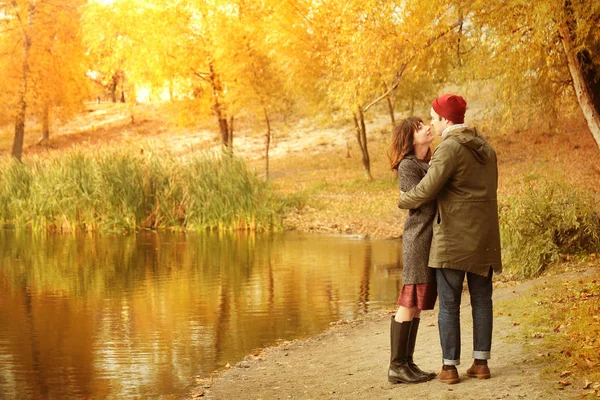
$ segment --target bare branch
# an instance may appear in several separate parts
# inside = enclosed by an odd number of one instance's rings
[[[388,90],[383,94],[379,97],[366,106],[364,108],[364,112],[368,111],[369,108],[380,101],[387,97],[392,92],[397,88],[400,82],[400,78],[406,68],[408,64],[409,63],[404,63],[396,73],[394,79],[393,83],[389,90]]]
[[[449,26],[443,31],[432,37],[427,40],[426,44],[422,47],[410,57],[408,61],[404,62],[400,67],[398,71],[395,73],[393,81],[390,89],[366,106],[363,109],[365,113],[370,107],[371,107],[380,101],[385,98],[394,90],[399,86],[400,79],[407,66],[415,59],[417,55],[424,51],[432,45],[438,40],[446,35],[456,28],[462,26],[464,20],[460,18],[460,20]]]
[[[192,73],[197,77],[205,81],[206,82],[210,82],[210,73],[208,72],[204,72],[200,71],[192,70]]]

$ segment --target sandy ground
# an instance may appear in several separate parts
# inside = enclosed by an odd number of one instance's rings
[[[549,278],[542,278],[513,286],[505,284],[494,292],[495,307],[494,338],[490,363],[492,378],[488,380],[479,380],[466,377],[465,371],[471,365],[472,333],[468,292],[464,296],[461,310],[463,362],[459,367],[461,382],[455,385],[447,385],[436,380],[419,384],[392,384],[387,382],[387,371],[389,360],[389,337],[390,313],[371,315],[360,321],[338,322],[325,332],[309,339],[293,341],[248,357],[243,361],[210,379],[201,380],[191,398],[216,399],[260,399],[264,400],[287,399],[516,399],[565,399],[579,397],[583,387],[581,382],[572,382],[567,386],[559,385],[559,372],[550,377],[541,374],[540,349],[535,346],[539,339],[524,336],[522,329],[508,313],[502,311],[506,301],[528,292],[536,285],[548,285],[575,276],[572,272]],[[423,314],[415,355],[415,359],[422,369],[437,372],[441,366],[441,352],[439,342],[436,309]],[[585,276],[586,271],[577,271],[577,277]]]

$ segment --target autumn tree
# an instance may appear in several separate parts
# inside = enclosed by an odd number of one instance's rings
[[[453,50],[447,45],[456,38],[457,19],[447,15],[446,11],[426,2],[383,3],[376,1],[345,1],[310,6],[308,17],[314,24],[314,32],[318,42],[324,42],[319,47],[323,71],[321,85],[326,89],[327,99],[331,105],[345,110],[352,115],[363,167],[367,179],[371,179],[370,163],[365,118],[365,112],[384,99],[393,124],[394,119],[391,95],[398,102],[411,102],[414,111],[414,102],[434,93],[437,87],[444,83],[445,72]]]
[[[298,81],[298,72],[301,66],[291,66],[303,58],[301,53],[291,53],[286,47],[291,45],[290,40],[291,35],[286,26],[290,11],[278,1],[268,0],[256,0],[251,2],[241,0],[236,3],[238,8],[237,16],[223,33],[229,46],[228,53],[235,56],[227,60],[227,74],[229,93],[229,98],[234,100],[236,112],[243,112],[250,117],[260,120],[264,125],[265,155],[265,178],[269,177],[269,152],[272,134],[274,116],[285,111],[295,96],[303,96],[303,92],[293,85]],[[263,21],[257,25],[255,21]]]
[[[80,12],[83,1],[73,0],[60,4],[52,4],[47,11],[38,15],[37,25],[44,27],[44,35],[39,36],[39,45],[33,47],[32,58],[36,67],[31,69],[31,86],[33,111],[38,115],[42,122],[42,135],[40,143],[47,144],[50,138],[50,126],[53,119],[67,120],[80,110],[89,93],[86,75],[85,51],[82,45],[80,31]]]
[[[384,36],[377,34],[390,23],[391,13],[384,3],[373,2],[366,4],[356,1],[332,2],[326,4],[310,3],[305,6],[305,19],[311,22],[309,27],[313,33],[315,45],[321,59],[318,61],[322,70],[322,76],[319,84],[323,87],[330,110],[337,108],[351,115],[355,130],[357,143],[361,152],[361,159],[365,177],[372,180],[366,128],[363,109],[364,105],[374,92],[379,91],[383,83],[382,76],[388,70],[383,66],[388,59],[384,44],[372,45]]]
[[[579,2],[565,1],[558,15],[563,19],[557,19],[557,26],[576,97],[589,129],[593,136],[600,149],[600,58],[599,54],[600,48],[600,34],[597,29],[600,22],[600,4],[596,2]]]
[[[92,80],[103,88],[112,102],[127,102],[130,93],[127,79],[133,74],[137,65],[136,55],[144,48],[144,27],[151,23],[144,16],[145,2],[138,2],[123,0],[104,4],[96,1],[90,1],[86,6],[82,18],[85,45],[89,54],[89,75]],[[146,46],[152,44],[148,42]]]
[[[175,73],[182,89],[187,95],[180,100],[184,102],[191,101],[195,108],[192,113],[201,114],[212,112],[217,121],[219,132],[220,141],[223,148],[230,149],[233,141],[234,120],[236,111],[235,100],[230,94],[230,87],[231,81],[227,75],[228,71],[227,67],[236,65],[230,61],[234,55],[230,52],[231,46],[227,39],[227,33],[236,19],[240,8],[234,3],[230,2],[189,0],[180,2],[176,10],[170,10],[174,13],[177,26],[171,33],[171,38],[176,45],[171,51],[171,55],[176,58],[177,64]]]
[[[5,74],[13,83],[8,85],[9,88],[18,88],[9,91],[9,100],[12,96],[10,104],[14,106],[15,133],[13,143],[12,154],[16,159],[21,159],[25,129],[25,125],[27,109],[27,99],[31,65],[31,48],[34,42],[35,17],[38,10],[34,0],[13,2],[9,5],[4,3],[3,11],[5,15],[6,26],[3,32],[4,36],[2,53],[4,57],[11,57],[11,61],[5,64],[8,68]],[[7,45],[13,43],[14,53]]]
[[[3,28],[0,32],[0,54],[2,55],[3,95],[7,109],[2,115],[14,118],[15,128],[12,155],[20,160],[22,155],[26,121],[29,114],[41,116],[43,123],[43,135],[47,139],[49,134],[50,114],[53,110],[57,110],[64,115],[68,115],[76,109],[85,92],[85,72],[82,61],[83,53],[78,37],[79,9],[81,2],[75,0],[59,3],[45,0],[1,2]]]
[[[600,59],[597,54],[600,47],[600,37],[597,27],[600,20],[600,3],[592,1],[572,1],[512,0],[488,3],[475,1],[461,3],[453,0],[436,5],[445,11],[447,17],[463,21],[456,33],[452,47],[456,50],[449,73],[460,83],[489,82],[497,94],[493,108],[499,111],[504,124],[546,120],[552,127],[565,113],[570,116],[577,108],[581,111],[594,138],[600,148]]]

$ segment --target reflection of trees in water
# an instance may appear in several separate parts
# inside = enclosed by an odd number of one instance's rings
[[[20,289],[7,284],[5,278],[0,274],[0,357],[3,361],[0,376],[4,375],[6,380],[0,379],[0,398],[58,398],[73,394],[84,397],[91,395],[91,380],[93,365],[91,354],[92,348],[90,341],[91,332],[88,319],[79,318],[80,304],[74,303],[60,296],[40,297],[23,284]],[[0,270],[6,270],[5,264]]]
[[[273,316],[276,312],[275,276],[272,263],[273,236],[264,234],[259,236],[254,234],[241,236],[228,234],[220,237],[218,244],[214,243],[219,249],[217,255],[206,259],[205,262],[213,264],[215,270],[219,270],[218,283],[218,295],[219,299],[214,332],[214,367],[221,367],[228,362],[246,355],[249,349],[245,345],[249,342],[248,337],[258,332],[273,332],[277,327],[277,322]],[[257,347],[266,344],[258,342]],[[252,310],[256,310],[256,315],[252,315]],[[252,297],[257,295],[256,300]]]
[[[221,276],[219,288],[220,289],[218,310],[215,327],[214,352],[214,365],[217,366],[222,361],[224,343],[226,342],[225,337],[228,332],[229,323],[231,312],[230,307],[229,288],[226,277]]]
[[[358,309],[359,313],[368,313],[369,309],[369,304],[370,284],[372,261],[372,247],[371,242],[367,242],[365,246],[364,262],[362,266],[362,271],[360,283],[360,288],[358,304]]]
[[[26,315],[27,319],[26,330],[21,333],[30,339],[31,357],[31,367],[36,380],[35,384],[39,389],[40,396],[44,398],[48,396],[48,387],[46,383],[46,377],[44,376],[40,358],[40,354],[39,343],[37,339],[38,336],[36,332],[34,320],[34,314],[32,308],[32,298],[25,285],[22,290]]]
[[[371,271],[374,257],[379,257],[369,242],[346,242],[336,239],[309,238],[295,239],[280,235],[233,233],[194,234],[149,232],[133,236],[52,236],[0,231],[0,291],[0,301],[19,305],[10,315],[0,308],[0,322],[28,332],[23,340],[8,343],[10,354],[23,354],[18,362],[22,368],[32,370],[32,346],[38,346],[38,356],[46,372],[59,371],[60,380],[68,382],[75,393],[103,397],[131,393],[157,395],[152,390],[172,391],[192,384],[190,377],[207,374],[229,362],[233,364],[254,349],[276,342],[318,332],[342,316],[370,311],[372,299],[379,283]],[[35,397],[43,397],[44,390],[51,393],[56,382],[47,382],[43,378],[29,382]],[[60,359],[49,357],[62,339]],[[24,292],[30,296],[30,309],[26,312]],[[35,329],[24,329],[28,317]],[[36,344],[36,337],[52,337]],[[67,324],[63,333],[55,327]],[[51,303],[46,298],[61,298]]]

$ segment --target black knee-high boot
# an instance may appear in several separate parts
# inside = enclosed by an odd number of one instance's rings
[[[413,356],[415,348],[417,335],[420,321],[420,318],[413,318],[412,323],[409,339],[407,347],[407,362],[409,366],[416,376],[424,377],[428,380],[434,379],[438,375],[434,372],[424,372],[415,364],[413,360]]]
[[[417,383],[429,380],[426,376],[417,376],[413,370],[409,366],[408,361],[407,352],[412,322],[410,321],[400,323],[395,320],[394,316],[391,317],[391,358],[388,373],[388,381],[394,383]]]

